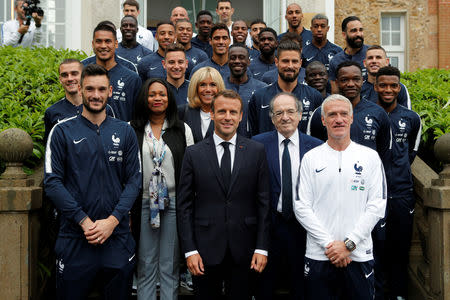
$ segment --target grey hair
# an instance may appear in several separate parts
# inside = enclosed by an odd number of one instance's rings
[[[353,109],[352,104],[349,99],[342,95],[338,94],[333,94],[329,96],[323,101],[323,102],[321,106],[321,116],[324,117],[325,117],[325,115],[324,106],[328,103],[336,101],[341,101],[347,103],[349,107],[349,115],[352,116],[353,114]]]
[[[316,14],[311,20],[311,25],[312,25],[314,20],[326,20],[327,22],[327,24],[329,24],[329,20],[327,16],[322,14]]]
[[[300,115],[303,111],[302,103],[299,100],[294,94],[287,92],[281,92],[277,94],[271,99],[271,100],[269,104],[269,115],[272,119],[274,111],[273,110],[274,102],[278,97],[283,96],[288,96],[294,99],[296,106],[296,108]]]

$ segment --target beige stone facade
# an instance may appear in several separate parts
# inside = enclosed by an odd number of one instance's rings
[[[380,22],[382,13],[401,13],[405,15],[406,42],[405,57],[405,70],[409,71],[413,71],[420,68],[449,68],[450,62],[448,54],[448,49],[449,31],[444,29],[442,25],[450,23],[448,12],[449,1],[437,0],[335,0],[335,43],[342,46],[345,45],[342,35],[341,26],[342,21],[346,16],[353,15],[359,16],[365,28],[365,44],[381,44],[380,31]],[[447,11],[447,13],[440,12],[440,10]]]

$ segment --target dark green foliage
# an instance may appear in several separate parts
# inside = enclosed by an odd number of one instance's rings
[[[450,131],[450,70],[426,69],[410,73],[404,73],[401,80],[407,87],[410,94],[412,105],[412,109],[420,115],[422,122],[422,142],[419,151],[419,156],[438,173],[442,167],[442,162],[437,162],[433,154],[433,147],[436,139],[442,135]]]
[[[64,96],[64,91],[59,83],[58,74],[58,67],[61,61],[66,58],[71,58],[84,59],[87,55],[81,51],[63,50],[59,50],[52,48],[36,48],[32,49],[24,48],[15,48],[8,46],[6,47],[0,47],[0,132],[6,129],[15,127],[20,128],[26,131],[31,135],[34,144],[33,155],[26,163],[27,167],[32,168],[43,159],[45,148],[43,144],[44,132],[44,126],[43,117],[46,108],[57,101]]]
[[[430,140],[432,141],[447,132],[450,132],[450,70],[426,69],[410,73],[404,73],[402,77],[402,81],[407,87],[409,91],[412,103],[412,107],[421,117],[423,126],[422,135],[422,140],[426,143]]]

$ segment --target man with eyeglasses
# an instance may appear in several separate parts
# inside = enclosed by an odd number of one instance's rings
[[[304,154],[323,142],[302,133],[298,130],[298,125],[302,117],[302,104],[293,94],[283,92],[276,95],[270,102],[269,107],[271,119],[276,129],[256,136],[252,138],[264,144],[268,161],[271,187],[271,200],[270,205],[272,229],[270,235],[269,259],[266,269],[262,274],[258,289],[257,299],[274,299],[273,293],[276,289],[277,277],[287,274],[288,278],[283,278],[282,282],[288,282],[291,299],[303,299],[304,290],[303,271],[306,240],[306,233],[302,226],[297,222],[293,214],[292,206],[293,200],[298,198],[297,192],[297,185],[299,178],[299,165]]]

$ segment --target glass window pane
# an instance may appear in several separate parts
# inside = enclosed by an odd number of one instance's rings
[[[390,29],[390,18],[388,17],[382,17],[382,22],[381,20],[382,26],[382,30],[385,31],[389,31]]]
[[[398,68],[399,62],[399,58],[396,56],[391,56],[393,57],[389,57],[390,61],[390,65],[394,67]]]
[[[63,25],[56,25],[55,42],[54,47],[57,48],[64,48],[65,46],[65,26]]]
[[[394,16],[390,18],[391,20],[391,30],[394,31],[400,31],[400,17],[398,16]]]
[[[392,40],[391,41],[391,45],[394,46],[400,46],[400,33],[398,32],[393,32],[391,36]]]
[[[57,8],[55,12],[55,19],[57,23],[64,23],[65,21],[65,12],[64,8]]]
[[[389,32],[385,33],[387,32],[383,32],[382,35],[382,45],[386,46],[390,45],[390,36]]]
[[[6,17],[7,11],[5,9],[5,1],[7,0],[0,0],[0,23],[2,23],[6,21],[7,19],[7,15]]]

